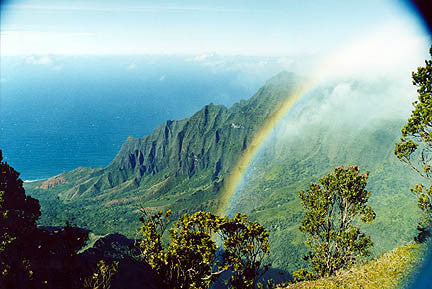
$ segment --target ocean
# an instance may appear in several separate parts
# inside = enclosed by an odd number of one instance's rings
[[[168,119],[173,120],[187,118],[208,103],[223,104],[229,107],[239,100],[249,98],[269,78],[283,69],[277,59],[253,57],[225,57],[214,55],[192,56],[51,56],[1,57],[0,102],[0,148],[3,152],[4,159],[20,173],[23,180],[33,180],[44,179],[81,166],[96,167],[105,167],[111,162],[128,136],[141,137],[150,134],[154,128]]]

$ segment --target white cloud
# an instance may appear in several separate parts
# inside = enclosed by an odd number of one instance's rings
[[[219,60],[211,60],[203,62],[202,65],[204,66],[216,68],[226,68],[226,61],[222,59],[217,59]]]
[[[63,70],[63,65],[59,64],[53,56],[41,55],[42,56],[35,55],[31,55],[24,58],[25,63],[32,65],[43,66],[48,67],[46,68],[51,68],[52,70],[59,71]]]
[[[166,77],[166,75],[162,75],[159,79],[159,81],[164,81]]]
[[[206,53],[196,56],[189,58],[188,58],[184,61],[189,62],[202,62],[210,59],[211,58],[216,58],[219,56],[215,53],[213,52],[211,53]]]
[[[294,62],[293,58],[287,57],[281,57],[277,59],[277,63],[279,63],[281,65],[285,66],[289,66],[293,64]]]
[[[48,56],[28,56],[25,61],[29,64],[40,65],[52,65],[53,63],[53,59]]]
[[[132,63],[127,66],[127,70],[135,70],[137,67],[138,66],[134,63]]]

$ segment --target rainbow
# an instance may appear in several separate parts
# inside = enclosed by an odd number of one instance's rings
[[[365,38],[361,38],[335,51],[329,55],[319,63],[311,71],[309,80],[303,82],[295,91],[288,95],[278,110],[270,117],[253,137],[252,141],[240,157],[232,171],[226,180],[217,212],[220,215],[226,215],[238,188],[248,168],[263,144],[277,124],[283,117],[294,105],[298,100],[304,96],[319,84],[331,79],[335,79],[349,75],[356,75],[365,71],[372,71],[382,69],[382,67],[388,67],[410,55],[417,51],[415,46],[411,46],[407,49],[390,53],[388,49],[388,41],[394,40],[388,32],[387,27],[385,26],[374,34]],[[414,40],[405,43],[417,43]]]
[[[265,141],[273,129],[287,112],[291,109],[298,100],[314,87],[315,81],[309,80],[302,85],[296,88],[295,91],[288,95],[279,108],[262,126],[253,137],[252,141],[242,154],[226,180],[217,213],[222,216],[227,214],[227,210],[228,210],[235,193],[239,186],[247,169]]]

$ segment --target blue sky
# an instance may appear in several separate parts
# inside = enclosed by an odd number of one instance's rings
[[[106,1],[21,1],[3,1],[1,9],[1,55],[68,54],[192,54],[213,53],[235,55],[259,55],[274,56],[325,53],[370,34],[383,27],[395,27],[393,33],[396,37],[401,28],[411,32],[405,33],[423,37],[425,33],[419,20],[402,1],[379,0],[345,1],[314,0],[264,1],[260,0],[244,1],[190,1],[186,0],[160,1],[138,1],[134,0]]]

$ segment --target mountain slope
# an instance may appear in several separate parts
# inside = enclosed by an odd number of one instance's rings
[[[174,220],[186,212],[193,212],[199,210],[216,211],[225,179],[251,141],[255,132],[299,83],[300,79],[290,73],[281,73],[270,80],[249,100],[240,102],[229,108],[212,104],[206,106],[189,118],[176,121],[167,121],[155,129],[151,135],[140,138],[128,138],[111,164],[104,169],[80,168],[63,174],[42,185],[42,181],[25,185],[27,192],[40,200],[42,207],[41,225],[62,225],[67,219],[74,225],[93,230],[97,234],[118,232],[134,238],[140,225],[138,218],[142,207],[155,210],[172,209]],[[287,121],[282,121],[248,170],[244,183],[230,209],[248,214],[250,218],[259,222],[270,232],[272,270],[276,276],[271,276],[277,281],[287,280],[290,272],[306,265],[303,257],[307,251],[303,236],[297,228],[303,214],[298,197],[298,191],[305,190],[310,182],[314,182],[337,166],[355,164],[371,172],[367,189],[372,192],[370,201],[377,214],[377,219],[365,228],[375,242],[374,251],[375,255],[403,245],[413,238],[418,215],[415,199],[408,194],[409,186],[419,181],[418,176],[397,160],[392,151],[404,121],[400,118],[370,117],[370,106],[364,111],[355,113],[337,105],[343,101],[332,102],[331,111],[324,113],[325,118],[312,108],[325,107],[327,96],[319,92],[337,90],[337,84],[330,84],[299,101],[290,113]],[[367,83],[355,84],[361,93],[353,91],[358,100],[352,97],[344,98],[355,110],[369,100],[362,98],[374,91],[380,95],[382,82],[375,87]],[[294,133],[287,133],[291,127],[295,128]],[[379,108],[374,111],[381,115]]]
[[[69,219],[77,225],[93,230],[97,233],[118,232],[133,236],[139,224],[137,212],[140,204],[144,207],[157,209],[172,208],[180,215],[187,211],[204,210],[215,211],[219,201],[218,196],[223,186],[224,179],[235,164],[238,158],[250,142],[254,134],[267,118],[272,114],[295,87],[299,80],[294,74],[283,72],[271,79],[249,100],[236,103],[229,109],[220,105],[209,104],[189,118],[177,121],[167,121],[155,129],[152,134],[141,138],[128,138],[111,164],[103,169],[80,168],[61,175],[63,182],[49,188],[41,187],[39,181],[27,187],[27,191],[41,201],[43,214],[41,222],[45,224],[59,224]]]
[[[333,168],[342,165],[359,165],[362,172],[370,171],[367,189],[371,194],[369,203],[378,215],[373,223],[363,225],[363,230],[370,235],[374,243],[373,256],[379,256],[384,252],[407,244],[416,235],[416,226],[420,213],[416,203],[416,198],[409,193],[409,187],[422,181],[418,175],[394,156],[394,144],[400,138],[400,130],[405,121],[403,116],[392,113],[383,113],[384,109],[378,105],[374,94],[381,98],[387,91],[380,80],[376,80],[376,85],[364,81],[359,83],[348,93],[344,92],[343,97],[333,94],[339,84],[328,84],[302,100],[275,129],[270,141],[264,146],[247,171],[243,184],[236,194],[236,201],[231,206],[231,210],[245,213],[265,226],[270,233],[272,266],[291,272],[308,265],[303,259],[308,250],[304,243],[305,236],[297,229],[304,213],[298,195],[298,191],[307,190],[311,182],[318,182],[321,177],[331,172]],[[389,102],[382,101],[383,108],[389,108]]]

